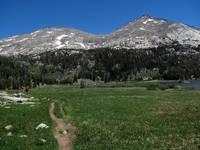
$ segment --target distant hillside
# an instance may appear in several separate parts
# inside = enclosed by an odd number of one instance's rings
[[[198,47],[183,46],[178,44],[174,44],[172,45],[166,45],[155,48],[141,49],[121,49],[101,48],[93,49],[85,51],[84,49],[66,49],[54,50],[36,55],[26,55],[28,56],[19,55],[16,57],[7,57],[1,56],[0,61],[0,72],[1,84],[0,88],[30,88],[42,84],[72,84],[82,78],[89,79],[95,81],[102,81],[106,82],[113,81],[142,80],[150,80],[154,79],[169,80],[200,79],[200,46]]]
[[[83,49],[85,50],[97,48],[103,48],[128,49],[143,49],[157,47],[165,45],[169,45],[173,43],[178,43],[182,45],[189,45],[192,47],[197,47],[200,43],[200,31],[197,29],[184,24],[172,22],[164,19],[161,19],[149,16],[144,16],[140,18],[130,22],[126,25],[111,33],[107,35],[103,36],[98,36],[84,32],[74,29],[56,28],[52,28],[42,29],[34,32],[30,34],[22,35],[18,35],[4,39],[0,40],[0,55],[6,55],[10,56],[17,55],[23,55],[38,54],[58,49]]]

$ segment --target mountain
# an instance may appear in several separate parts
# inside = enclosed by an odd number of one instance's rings
[[[183,80],[200,79],[200,30],[190,26],[179,23],[175,23],[167,20],[147,16],[143,16],[127,24],[107,35],[99,36],[80,31],[75,29],[53,28],[49,28],[36,31],[30,34],[20,35],[0,40],[0,89],[10,89],[31,88],[43,84],[72,84],[78,82],[78,79],[87,79],[95,81],[105,81],[103,82],[116,81],[143,80]],[[15,57],[6,57],[8,56],[17,56]]]
[[[95,39],[98,39],[98,36],[94,36],[94,35],[77,30],[73,29],[67,29],[59,28],[61,29],[55,28],[48,28],[50,29],[45,29],[36,31],[30,34],[23,35],[19,36],[14,36],[0,41],[0,54],[9,55],[14,55],[19,54],[26,55],[30,54],[41,53],[55,49],[67,48],[78,49],[88,49],[95,48],[96,44],[90,41],[95,41]]]
[[[59,49],[81,49],[86,50],[90,49],[107,47],[117,49],[123,49],[121,48],[130,49],[141,49],[157,47],[163,45],[169,45],[174,43],[178,43],[182,45],[188,45],[192,47],[197,47],[200,43],[200,30],[181,23],[175,23],[167,20],[156,18],[149,16],[144,16],[140,18],[130,22],[126,25],[107,35],[103,36],[99,36],[80,31],[75,29],[55,28],[50,28],[36,31],[30,34],[20,35],[15,36],[0,40],[0,55],[9,55],[9,56],[21,54],[22,55],[37,54],[42,53],[47,51],[51,51]]]
[[[108,35],[107,39],[108,43],[107,46],[110,47],[114,47],[121,48],[121,47],[129,49],[130,48],[142,48],[157,47],[161,45],[168,45],[172,43],[177,42],[184,45],[185,44],[193,46],[198,46],[200,43],[200,31],[196,29],[186,25],[179,23],[173,23],[173,22],[162,19],[158,19],[153,17],[148,16],[144,16],[134,21],[129,22],[128,24]]]

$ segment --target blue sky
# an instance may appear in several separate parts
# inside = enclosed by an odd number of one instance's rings
[[[3,38],[14,35],[28,33],[42,28],[53,27],[57,27],[76,28],[88,32],[98,34],[105,34],[111,32],[117,28],[125,24],[129,21],[139,17],[146,14],[156,17],[168,19],[172,21],[181,22],[200,28],[200,0],[0,0],[0,38]]]

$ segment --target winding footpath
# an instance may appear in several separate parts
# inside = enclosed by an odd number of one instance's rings
[[[53,120],[55,124],[54,131],[53,129],[54,136],[56,139],[59,145],[59,150],[72,150],[72,142],[75,138],[76,137],[75,132],[76,132],[76,128],[69,123],[65,123],[65,121],[61,118],[57,118],[56,114],[55,113],[55,104],[56,103],[52,102],[49,109],[49,113],[52,120]]]

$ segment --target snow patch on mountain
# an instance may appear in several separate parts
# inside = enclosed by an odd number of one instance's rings
[[[59,41],[63,39],[64,37],[68,37],[70,35],[61,35],[57,37],[56,40],[60,40]]]
[[[23,42],[27,40],[28,40],[28,38],[24,38],[18,41],[15,42],[17,43]]]
[[[13,40],[11,37],[10,39],[7,39],[3,41],[9,42]]]
[[[140,27],[140,30],[145,31],[143,30],[147,30],[143,27]]]
[[[34,35],[40,32],[41,31],[36,31],[32,33],[30,34],[33,35]]]
[[[64,45],[66,44],[62,44],[61,40],[66,37],[67,37],[69,36],[64,34],[62,35],[61,35],[57,37],[56,36],[55,46],[56,44],[56,49],[60,49],[66,46]]]
[[[152,22],[156,24],[157,23],[159,22],[153,19],[150,18],[146,20],[142,23],[145,24],[149,23],[147,22]]]
[[[53,34],[53,32],[51,31],[46,32],[49,34]]]
[[[86,47],[83,43],[75,42],[75,44],[77,44],[81,46],[81,47],[85,49]]]

